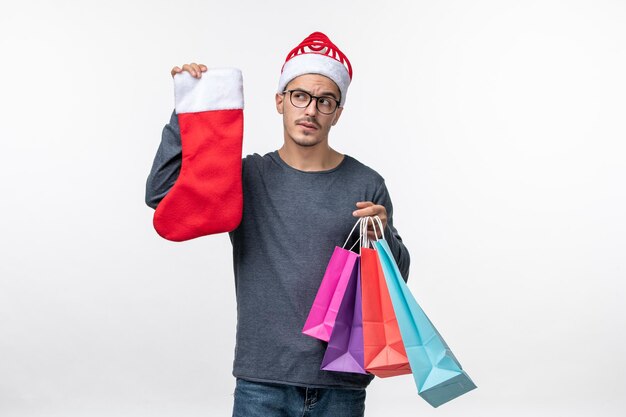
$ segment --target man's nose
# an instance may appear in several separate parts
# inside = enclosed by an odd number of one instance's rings
[[[305,114],[310,115],[315,115],[317,112],[317,100],[316,98],[312,98],[311,101],[305,110]]]

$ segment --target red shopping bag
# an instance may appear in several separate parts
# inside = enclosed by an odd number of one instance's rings
[[[361,247],[360,263],[362,291],[362,309],[365,370],[379,377],[388,377],[406,374],[410,374],[411,370],[385,279],[377,251],[366,247]],[[363,245],[369,246],[366,236],[361,235]],[[365,221],[365,233],[367,233],[367,223],[370,219],[375,226],[373,219],[368,217]]]

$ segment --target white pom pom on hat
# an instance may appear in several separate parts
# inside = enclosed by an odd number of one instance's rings
[[[326,76],[336,83],[341,93],[340,104],[342,108],[346,100],[347,90],[352,78],[352,68],[348,59],[330,40],[326,35],[320,32],[314,32],[307,37],[295,48],[288,54],[282,68],[278,86],[278,94],[282,93],[289,82],[300,75],[309,74],[318,74]]]

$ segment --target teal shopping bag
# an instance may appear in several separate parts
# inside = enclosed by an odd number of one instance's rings
[[[405,348],[417,387],[419,395],[435,408],[477,387],[464,370],[443,339],[414,298],[402,277],[387,242],[382,239],[373,242],[377,251],[391,298]]]

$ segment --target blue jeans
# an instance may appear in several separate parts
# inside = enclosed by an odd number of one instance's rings
[[[364,417],[366,389],[309,388],[273,383],[262,383],[249,381],[237,378],[234,398],[233,417]]]

